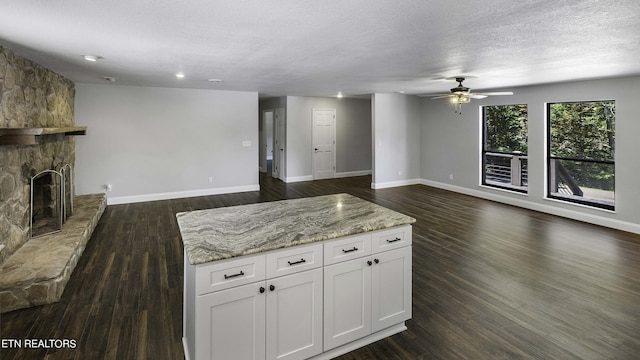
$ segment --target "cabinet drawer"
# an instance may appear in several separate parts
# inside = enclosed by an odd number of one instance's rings
[[[287,250],[277,250],[266,255],[266,272],[267,278],[271,278],[320,267],[323,265],[322,258],[322,243],[310,245],[293,247]]]
[[[265,280],[265,255],[258,255],[254,256],[246,256],[220,261],[200,267],[196,268],[196,294],[200,295],[258,281]]]
[[[371,234],[363,234],[361,235],[357,235],[341,238],[337,240],[331,241],[324,244],[324,264],[327,265],[366,256],[371,254]]]
[[[410,226],[403,226],[377,232],[372,235],[372,253],[376,253],[393,249],[410,245],[412,241],[412,227]]]

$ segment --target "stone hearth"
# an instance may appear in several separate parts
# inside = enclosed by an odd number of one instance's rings
[[[65,224],[61,232],[32,239],[26,243],[0,265],[0,312],[6,312],[18,309],[55,302],[59,301],[65,287],[72,273],[106,206],[106,196],[102,194],[76,196],[74,200],[74,213]]]

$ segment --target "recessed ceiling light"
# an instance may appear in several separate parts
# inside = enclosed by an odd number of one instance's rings
[[[337,97],[338,98],[343,98],[343,94],[340,92],[338,92]]]
[[[185,74],[181,72],[180,72],[176,74],[176,77],[181,79],[185,77]]]
[[[214,83],[222,83],[223,81],[222,79],[212,78],[208,79],[209,82]]]
[[[83,58],[88,61],[95,62],[98,60],[100,60],[105,59],[101,56],[95,55],[83,55]]]
[[[405,91],[399,90],[401,91],[396,91],[396,93],[401,94],[405,94]]]
[[[117,79],[114,77],[113,77],[106,76],[102,78],[105,79],[107,81],[111,82],[115,82]]]

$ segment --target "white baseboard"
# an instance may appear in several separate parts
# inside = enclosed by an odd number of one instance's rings
[[[370,175],[372,174],[372,170],[363,170],[361,171],[341,172],[335,174],[335,178],[353,177],[360,176]]]
[[[182,337],[182,341],[185,358],[185,360],[192,360],[191,356],[190,355],[187,343],[187,339],[184,337]]]
[[[422,179],[406,179],[408,180],[403,180],[387,182],[379,183],[371,183],[371,188],[374,189],[379,189],[395,187],[411,185],[422,184]]]
[[[400,323],[379,331],[363,338],[358,339],[338,347],[331,349],[313,357],[309,358],[309,360],[329,360],[352,351],[388,337],[406,330],[408,330],[404,322]]]
[[[284,182],[287,183],[301,182],[306,181],[310,181],[314,180],[312,175],[308,175],[306,176],[288,177],[285,178]]]
[[[142,202],[162,200],[183,198],[203,196],[224,194],[245,192],[254,191],[259,191],[261,187],[257,184],[253,185],[221,188],[212,188],[165,193],[161,193],[116,197],[107,197],[107,205],[114,205],[121,204]]]
[[[334,178],[339,178],[359,176],[371,175],[373,171],[369,170],[361,170],[363,171],[342,172],[336,173]],[[288,177],[283,181],[286,183],[290,183],[308,181],[314,181],[313,175],[305,175],[307,176]]]
[[[629,222],[577,211],[529,201],[524,198],[518,198],[482,191],[424,179],[422,179],[421,184],[451,191],[515,206],[536,211],[537,211],[602,226],[639,234],[640,234],[640,224]]]

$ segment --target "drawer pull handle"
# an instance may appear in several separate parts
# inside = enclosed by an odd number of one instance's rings
[[[228,279],[236,277],[245,275],[243,271],[240,271],[240,272],[236,274],[228,275],[225,274],[224,276],[225,280]]]
[[[265,288],[264,287],[260,287],[259,290],[260,293],[264,293],[265,292]]]
[[[270,285],[269,288],[270,291],[274,291],[275,290],[275,286],[274,285]]]
[[[368,259],[367,263],[370,267],[372,264],[373,263],[369,260]]]
[[[359,250],[358,249],[358,248],[354,246],[352,249],[346,249],[348,250],[342,249],[343,253],[349,253],[355,251]]]
[[[402,239],[397,237],[396,238],[391,240],[387,239],[386,241],[389,243],[398,242],[396,241],[401,241]]]
[[[379,259],[375,258],[377,259],[374,259],[374,263],[377,264],[379,263]]]
[[[293,262],[289,261],[288,262],[289,265],[292,266],[298,264],[304,263],[307,261],[303,258],[301,258],[301,260]]]

